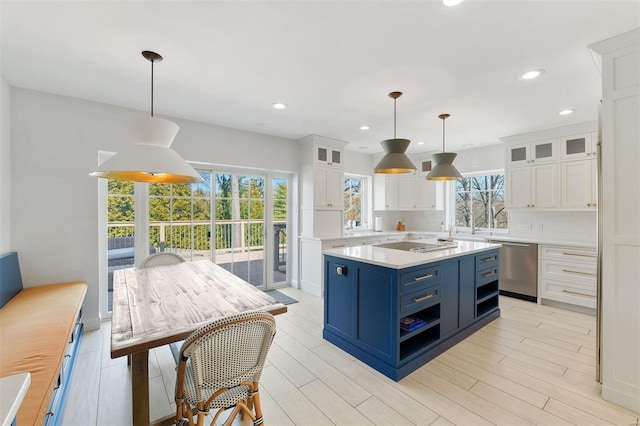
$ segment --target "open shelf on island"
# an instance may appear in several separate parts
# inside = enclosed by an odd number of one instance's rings
[[[432,344],[437,342],[440,337],[440,324],[439,323],[421,332],[416,331],[410,333],[417,333],[412,336],[408,336],[408,338],[400,342],[400,360],[406,359],[412,355],[423,350]]]
[[[499,285],[497,280],[481,286],[477,288],[476,293],[476,299],[478,303],[489,296],[493,295],[499,291]]]
[[[497,293],[492,296],[487,297],[486,299],[478,303],[477,304],[476,312],[476,316],[479,317],[494,310],[498,308],[499,301],[499,297]]]

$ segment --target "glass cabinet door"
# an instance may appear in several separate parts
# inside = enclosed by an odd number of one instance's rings
[[[582,134],[561,138],[561,159],[571,159],[588,158],[596,155],[595,150],[592,146],[591,134]]]

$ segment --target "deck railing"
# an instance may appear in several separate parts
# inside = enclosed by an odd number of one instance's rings
[[[239,250],[243,251],[247,250],[251,251],[264,249],[264,220],[253,220],[240,222],[224,221],[215,221],[215,231],[211,239],[210,235],[211,223],[206,221],[182,222],[149,222],[149,243],[160,251],[166,249],[208,251],[211,247],[211,240],[213,239],[217,253],[221,253]],[[129,222],[109,222],[108,226],[108,238],[134,236],[134,226]],[[286,249],[286,221],[273,221],[275,244],[278,248],[276,255],[280,258]]]

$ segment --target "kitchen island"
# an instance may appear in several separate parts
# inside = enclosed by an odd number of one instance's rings
[[[500,316],[498,301],[499,244],[465,241],[459,241],[455,247],[435,247],[436,241],[419,240],[413,243],[424,245],[426,251],[406,251],[408,244],[394,248],[374,246],[364,246],[337,248],[324,251],[324,338],[392,379],[397,381]],[[434,244],[427,247],[424,242]]]

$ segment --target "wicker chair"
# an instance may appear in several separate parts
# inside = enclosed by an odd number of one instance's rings
[[[185,262],[186,260],[183,256],[177,253],[169,252],[161,252],[152,254],[145,258],[141,263],[140,268],[155,267],[153,266],[168,265],[175,264]]]
[[[268,351],[276,331],[275,320],[271,314],[262,312],[248,312],[223,318],[196,330],[184,341],[179,356],[175,397],[176,407],[176,424],[185,424],[194,425],[193,417],[197,415],[197,425],[203,425],[205,417],[211,409],[218,409],[211,424],[214,424],[222,412],[234,407],[224,425],[230,425],[239,412],[248,414],[255,425],[261,425],[263,421],[258,389],[258,383]]]

